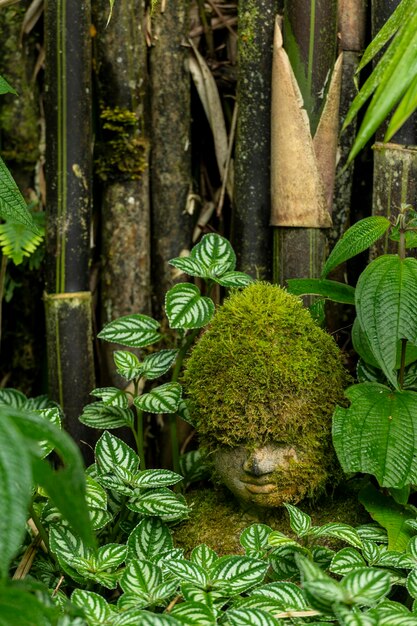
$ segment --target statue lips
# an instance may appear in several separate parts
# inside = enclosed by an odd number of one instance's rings
[[[245,484],[245,487],[250,493],[255,494],[269,494],[276,490],[276,484],[274,484],[269,482],[265,482],[249,480],[246,479],[241,482]]]

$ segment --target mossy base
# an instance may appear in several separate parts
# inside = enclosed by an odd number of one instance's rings
[[[282,508],[268,509],[243,509],[224,487],[218,486],[191,491],[185,496],[191,508],[190,518],[177,527],[174,532],[174,539],[176,547],[184,548],[187,558],[197,545],[204,543],[217,552],[219,556],[245,553],[239,542],[240,533],[247,527],[254,523],[263,523],[268,525],[274,530],[293,536],[286,510]],[[324,494],[315,501],[303,501],[298,507],[311,516],[314,525],[322,525],[329,522],[342,522],[354,526],[373,522],[358,501],[357,494],[361,485],[359,480],[341,484],[333,494]],[[342,547],[336,540],[326,540],[326,546],[335,549]]]

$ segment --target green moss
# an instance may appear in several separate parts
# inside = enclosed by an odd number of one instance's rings
[[[255,62],[260,60],[260,52],[259,47],[256,42],[258,27],[259,29],[259,12],[257,4],[254,0],[250,0],[245,3],[245,8],[239,12],[239,53],[241,61],[244,60]]]
[[[343,402],[343,391],[349,380],[341,361],[340,351],[331,336],[318,327],[299,300],[279,287],[265,283],[255,283],[242,291],[232,294],[218,310],[209,328],[196,345],[186,364],[184,379],[186,391],[192,402],[194,419],[203,445],[210,450],[220,445],[233,446],[251,442],[257,445],[284,439],[285,443],[312,452],[329,446],[330,420],[336,403]]]
[[[148,142],[138,134],[139,121],[137,116],[134,112],[118,107],[113,108],[103,108],[100,115],[102,123],[103,140],[98,147],[98,157],[96,161],[96,173],[103,180],[115,180],[126,179],[133,180],[140,179],[147,166],[147,160]]]

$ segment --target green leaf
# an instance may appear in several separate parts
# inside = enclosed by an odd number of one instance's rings
[[[357,569],[360,569],[366,566],[366,562],[360,553],[355,548],[347,547],[338,551],[333,558],[330,567],[330,572],[343,576]]]
[[[325,279],[307,279],[291,279],[287,280],[289,293],[300,296],[310,294],[323,296],[323,297],[336,302],[348,304],[355,304],[355,290],[353,287],[337,281],[333,281]]]
[[[123,427],[132,427],[134,422],[134,417],[131,410],[115,406],[108,406],[101,402],[96,402],[87,405],[84,407],[82,415],[79,417],[79,421],[84,424],[93,428],[100,429],[111,429]]]
[[[362,383],[348,388],[345,393],[351,403],[349,408],[336,407],[333,419],[333,441],[339,461],[344,471],[370,473],[376,477],[381,486],[400,488],[417,480],[417,460],[414,453],[417,446],[415,423],[415,415],[417,411],[417,393],[410,391],[394,392],[385,386],[375,383]]]
[[[211,277],[214,274],[221,277],[225,272],[234,270],[236,263],[236,256],[231,245],[226,239],[215,233],[210,233],[203,236],[199,244],[193,247],[191,253],[191,257],[197,261],[206,272],[207,277]]]
[[[174,329],[194,329],[203,327],[209,322],[214,313],[214,303],[210,298],[201,296],[198,287],[189,283],[182,283],[175,286],[167,292],[165,302],[165,308],[170,327]]]
[[[302,537],[308,533],[311,527],[311,517],[306,514],[296,507],[290,504],[286,503],[284,505],[288,512],[289,513],[291,529],[295,532],[298,537]]]
[[[4,388],[0,390],[0,405],[8,406],[19,409],[23,408],[27,401],[26,396],[21,392],[17,390],[10,388]]]
[[[140,314],[131,314],[133,315],[123,316],[107,324],[97,336],[106,341],[121,344],[130,347],[145,347],[159,341],[161,337],[157,330],[160,326],[158,322],[152,318],[148,316]]]
[[[185,559],[175,559],[175,560],[166,561],[165,568],[181,582],[189,582],[197,587],[206,588],[209,581],[208,576],[204,568],[198,563],[188,561]]]
[[[156,413],[176,413],[182,394],[182,388],[180,384],[173,382],[156,387],[148,393],[140,395],[134,399],[134,404],[140,409],[147,412]]]
[[[27,590],[22,584],[10,583],[6,585],[0,585],[0,626],[52,626],[52,624],[56,624],[57,610],[45,604],[42,599],[38,598]]]
[[[369,265],[360,276],[356,290],[356,306],[359,322],[369,342],[372,351],[379,365],[393,386],[398,388],[396,368],[397,352],[397,344],[400,339],[408,339],[412,343],[417,344],[417,259],[411,258],[400,259],[397,255],[385,255],[378,258]]]
[[[280,622],[270,614],[262,609],[252,608],[237,608],[228,610],[226,614],[227,622],[231,626],[280,626]]]
[[[217,553],[205,544],[200,544],[192,550],[190,558],[192,562],[200,566],[205,570],[213,566],[216,561],[218,557]]]
[[[97,388],[90,392],[90,394],[97,397],[101,399],[104,405],[118,407],[124,409],[128,408],[128,399],[126,394],[124,391],[114,387],[106,387],[102,388]]]
[[[386,218],[382,216],[372,216],[360,220],[348,229],[336,244],[326,261],[321,274],[322,279],[326,278],[329,273],[335,268],[349,259],[366,250],[382,236],[387,231],[390,226],[390,221]]]
[[[203,268],[197,260],[191,257],[177,257],[169,261],[169,264],[178,269],[182,272],[191,276],[200,277],[205,277],[205,272]]]
[[[129,501],[128,506],[131,510],[140,513],[145,516],[155,516],[160,517],[166,521],[174,521],[186,517],[189,511],[188,506],[175,494],[170,490],[166,488],[160,488],[147,491],[140,495],[137,499]]]
[[[172,471],[164,469],[157,469],[144,470],[135,477],[135,486],[142,488],[155,488],[171,486],[183,480],[183,477]]]
[[[385,529],[388,535],[388,550],[405,551],[413,532],[407,525],[407,521],[415,517],[413,513],[397,503],[390,497],[379,492],[376,488],[370,484],[362,489],[359,494],[359,500],[373,519]]]
[[[252,524],[252,525],[243,530],[240,536],[240,543],[245,550],[251,552],[263,551],[269,548],[268,538],[272,531],[270,527],[264,524]]]
[[[149,560],[169,549],[173,548],[173,543],[171,533],[166,525],[158,518],[145,518],[136,526],[130,534],[127,541],[128,551],[128,555],[130,560],[134,558]]]
[[[181,622],[168,615],[157,614],[152,612],[140,611],[130,614],[128,610],[126,614],[122,615],[114,622],[112,626],[181,626]]]
[[[273,582],[257,588],[250,592],[250,597],[267,597],[279,603],[281,611],[300,610],[304,610],[308,608],[308,605],[300,587],[290,582]]]
[[[298,566],[300,570],[303,586],[307,599],[313,608],[323,612],[330,611],[335,603],[349,602],[349,598],[348,594],[339,583],[327,575],[314,563],[300,554],[295,557]]]
[[[82,609],[84,613],[89,625],[94,626],[100,626],[110,624],[115,614],[104,598],[100,595],[93,592],[80,589],[75,589],[71,596],[71,602]]]
[[[127,380],[131,380],[139,376],[142,370],[142,366],[137,356],[131,352],[125,351],[120,350],[113,353],[113,357],[118,373]]]
[[[242,272],[233,271],[229,271],[221,275],[221,277],[215,278],[215,281],[222,286],[228,288],[240,288],[245,287],[255,281],[251,276]]]
[[[21,264],[25,257],[29,257],[39,246],[42,242],[44,237],[44,230],[35,233],[25,225],[20,223],[13,223],[8,221],[0,225],[0,246],[2,253],[12,261],[16,265]]]
[[[396,602],[389,600],[384,600],[378,604],[376,608],[371,609],[367,614],[376,617],[378,626],[417,626],[417,616],[409,611],[402,603]]]
[[[17,96],[18,94],[12,86],[8,83],[4,77],[0,76],[0,95],[6,94],[7,93],[11,93]]]
[[[380,367],[374,355],[369,341],[366,335],[363,331],[359,322],[358,318],[355,318],[352,329],[352,343],[355,350],[363,361],[380,370]],[[417,360],[417,346],[407,341],[405,360],[405,365],[407,366]],[[397,370],[401,368],[402,344],[401,340],[398,340],[396,350],[396,364],[395,366]]]
[[[187,601],[175,605],[171,611],[171,615],[177,619],[181,624],[185,624],[187,626],[215,626],[217,623],[216,616],[210,607],[200,602],[191,601]]]
[[[87,559],[92,555],[92,551],[84,544],[80,537],[71,532],[71,531],[66,525],[60,524],[51,526],[49,535],[50,547],[51,551],[72,567],[78,564],[79,559]]]
[[[416,599],[417,597],[417,568],[414,568],[408,575],[406,585],[408,591],[412,598]]]
[[[120,586],[124,592],[130,592],[134,593],[138,591],[150,595],[156,587],[163,582],[163,576],[161,568],[149,561],[134,559],[126,567],[120,579]]]
[[[348,592],[351,601],[359,605],[372,606],[389,593],[391,586],[390,573],[383,571],[365,567],[348,573],[341,582],[341,586]]]
[[[286,545],[298,545],[296,541],[283,533],[279,531],[272,531],[268,537],[268,545],[275,547],[280,547]]]
[[[0,158],[0,217],[9,222],[22,224],[26,226],[35,233],[39,235],[39,231],[28,209],[25,201],[3,160]]]
[[[224,556],[217,560],[210,570],[211,588],[216,589],[227,590],[228,593],[237,594],[242,593],[259,584],[263,581],[268,565],[263,561],[244,556]]]
[[[115,473],[121,475],[120,471],[127,470],[133,474],[139,470],[139,458],[133,450],[123,441],[109,432],[105,431],[97,442],[95,449],[95,454],[97,469],[100,475]]]
[[[321,526],[312,528],[308,534],[316,538],[325,536],[335,538],[346,542],[355,547],[362,548],[362,542],[356,530],[347,524],[337,522],[333,523],[332,522]]]
[[[141,374],[150,380],[158,378],[167,372],[175,361],[179,350],[162,350],[146,357],[142,363]]]
[[[27,443],[9,415],[7,408],[1,407],[0,412],[0,498],[2,504],[0,510],[0,577],[6,577],[11,560],[17,551],[24,537],[27,514],[31,496],[32,486],[32,472],[30,455],[27,449]]]
[[[381,543],[388,543],[388,539],[387,534],[385,528],[383,528],[378,524],[365,524],[356,528],[356,532],[357,531],[362,541]]]

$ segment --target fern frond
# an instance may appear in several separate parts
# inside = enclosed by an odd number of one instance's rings
[[[38,247],[42,242],[44,238],[44,229],[39,226],[39,234],[36,234],[23,224],[17,223],[6,222],[0,225],[0,246],[3,254],[9,258],[16,265],[20,265],[25,257],[29,257]]]

